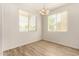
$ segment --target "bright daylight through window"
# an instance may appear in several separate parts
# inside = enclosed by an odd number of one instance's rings
[[[19,31],[22,32],[23,32],[36,31],[36,16],[35,15],[31,15],[31,14],[22,10],[19,10]]]
[[[67,11],[63,11],[65,12],[62,12],[54,14],[48,16],[48,31],[53,32],[66,32],[68,30],[67,25],[67,18],[68,14],[67,16]]]

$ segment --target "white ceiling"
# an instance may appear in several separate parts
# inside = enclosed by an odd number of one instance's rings
[[[43,6],[45,6],[50,10],[52,10],[61,6],[66,5],[66,3],[21,3],[16,5],[18,5],[18,6],[24,9],[26,9],[30,11],[37,11],[37,12],[43,8]]]

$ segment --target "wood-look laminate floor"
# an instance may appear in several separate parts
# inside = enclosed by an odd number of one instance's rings
[[[12,49],[9,50],[4,52],[4,54],[3,52],[4,56],[79,56],[79,50],[78,50],[71,48],[61,45],[50,42],[42,40],[37,42],[36,42],[26,45]]]

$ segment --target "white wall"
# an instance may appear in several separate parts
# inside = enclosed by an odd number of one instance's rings
[[[37,31],[35,32],[19,32],[19,26],[17,25],[19,25],[18,21],[19,23],[18,14],[18,9],[23,9],[19,7],[15,4],[3,4],[3,15],[4,13],[3,18],[3,24],[4,22],[3,29],[3,49],[4,51],[10,49],[20,46],[26,44],[37,41],[41,39],[41,18],[39,14],[35,14],[37,15]],[[29,7],[25,7],[23,8],[27,8]],[[32,9],[31,8],[31,10],[32,10]]]
[[[46,40],[57,43],[62,44],[66,46],[68,46],[79,49],[79,4],[72,4],[58,8],[54,10],[53,10],[51,14],[62,11],[67,10],[68,12],[68,31],[66,32],[48,32],[47,29],[47,18],[45,15],[43,18],[43,39]]]
[[[0,4],[0,56],[2,53],[2,9]]]

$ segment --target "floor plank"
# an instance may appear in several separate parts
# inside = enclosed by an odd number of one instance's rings
[[[7,51],[5,51],[3,52],[4,56],[79,56],[79,50],[74,49],[61,45],[53,43],[47,41],[41,40],[42,41],[35,42],[31,44],[26,45],[12,49],[11,49]]]

